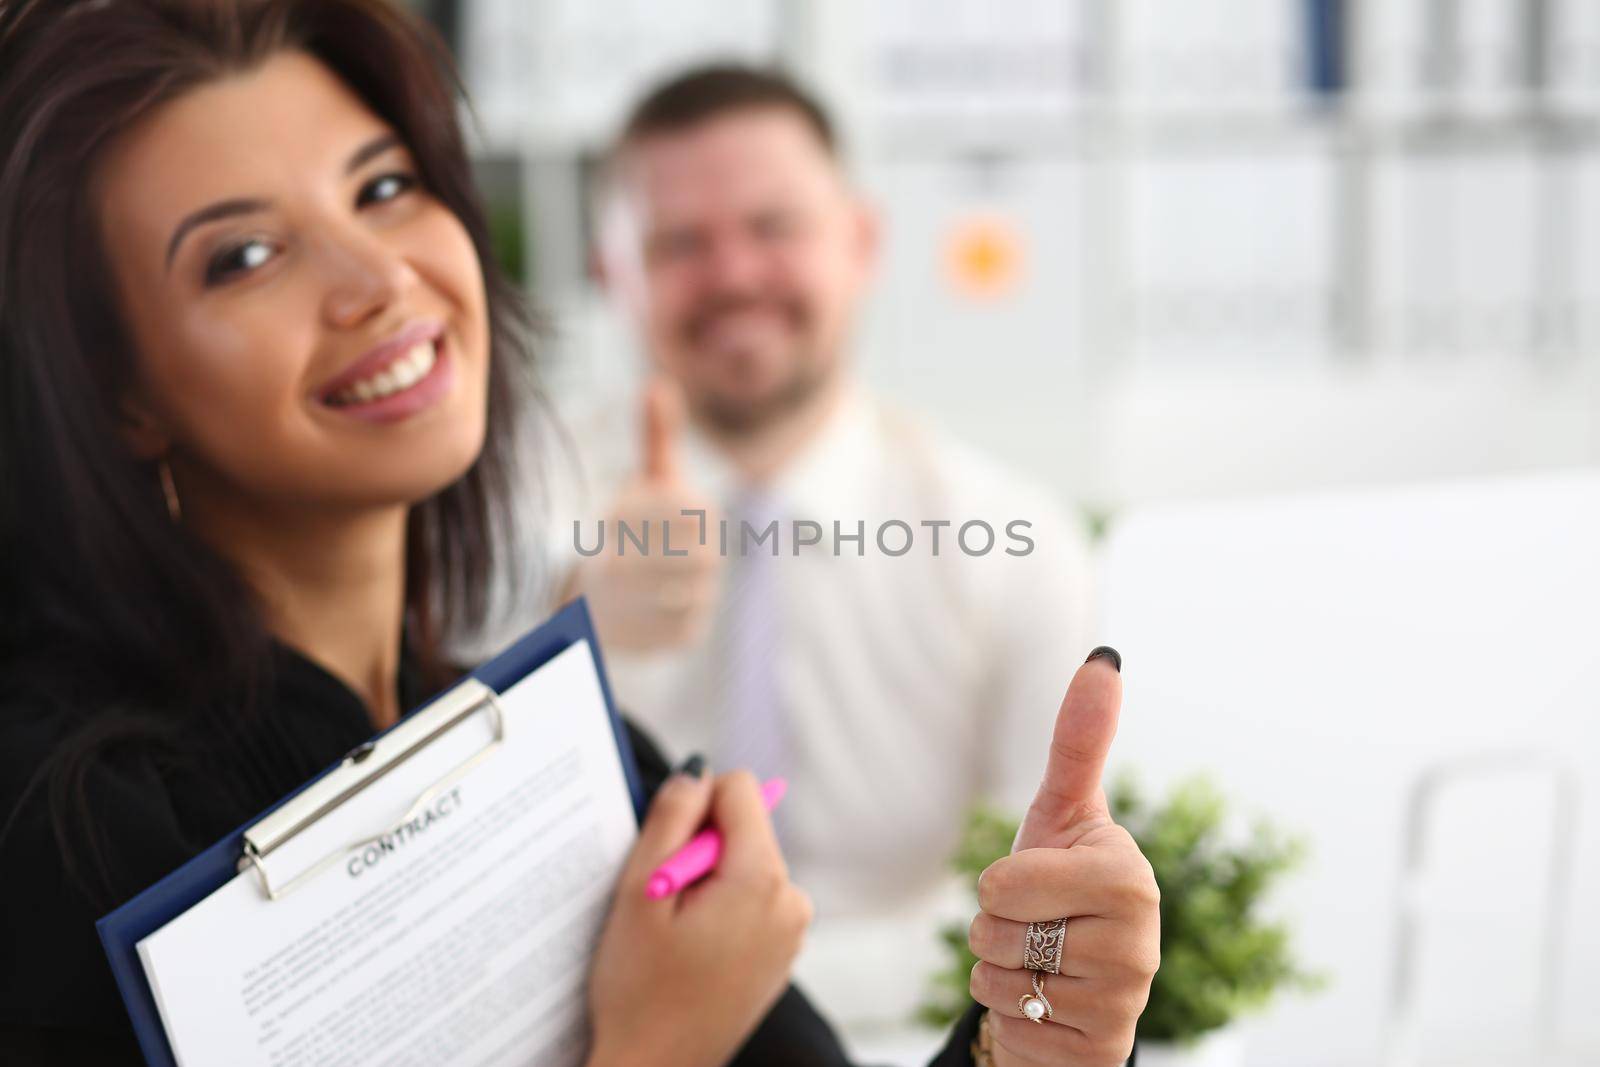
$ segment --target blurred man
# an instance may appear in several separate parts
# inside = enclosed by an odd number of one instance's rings
[[[905,1019],[939,958],[935,927],[950,881],[942,859],[952,854],[969,807],[987,796],[1019,812],[1039,780],[1050,722],[1072,670],[1088,651],[1086,558],[1081,536],[1052,499],[864,390],[854,378],[853,330],[877,259],[878,222],[842,170],[830,121],[813,100],[780,75],[724,66],[685,73],[640,102],[613,149],[598,193],[599,271],[636,333],[652,370],[632,431],[609,418],[581,433],[587,500],[558,528],[568,594],[588,595],[620,702],[680,753],[704,751],[713,765],[787,776],[793,788],[776,818],[795,877],[814,895],[818,918],[801,974],[829,1010],[848,1021]],[[1030,383],[986,381],[982,353],[973,353],[974,388],[1027,389]]]

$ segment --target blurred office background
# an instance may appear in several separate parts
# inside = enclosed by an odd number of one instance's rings
[[[418,0],[451,36],[476,101],[481,177],[494,202],[502,249],[554,323],[544,374],[558,408],[632,397],[640,360],[587,271],[587,178],[625,108],[653,80],[695,60],[732,57],[783,64],[820,93],[842,123],[852,170],[886,216],[887,257],[857,352],[868,382],[1057,489],[1100,531],[1102,632],[1128,656],[1125,725],[1115,759],[1156,786],[1205,770],[1242,805],[1307,834],[1313,858],[1274,904],[1295,926],[1301,958],[1330,979],[1320,993],[1284,997],[1245,1027],[1249,1065],[1600,1063],[1600,831],[1600,210],[1600,3],[1587,0],[728,0]]]

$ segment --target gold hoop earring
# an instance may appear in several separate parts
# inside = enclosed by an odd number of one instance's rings
[[[167,460],[164,458],[158,461],[158,473],[167,510],[172,523],[180,523],[182,518],[182,511],[181,502],[170,466]]]

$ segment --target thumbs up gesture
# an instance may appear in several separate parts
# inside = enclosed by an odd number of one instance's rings
[[[1129,833],[1112,821],[1100,781],[1114,734],[1121,702],[1120,656],[1112,649],[1096,649],[1072,679],[1055,724],[1043,781],[1025,816],[1011,854],[988,867],[978,879],[980,911],[970,927],[969,944],[980,959],[971,976],[971,995],[987,1009],[994,1064],[1070,1065],[1074,1067],[1120,1067],[1131,1052],[1136,1021],[1143,1010],[1159,959],[1159,897],[1153,873]],[[1025,1001],[1036,996],[1035,973],[1023,968],[1030,923],[1046,924],[1066,919],[1058,972],[1038,975],[1048,1013]]]
[[[641,457],[638,470],[606,511],[606,545],[599,554],[584,560],[576,570],[573,591],[587,594],[600,638],[608,648],[641,651],[671,648],[697,640],[709,625],[715,607],[721,569],[716,547],[716,517],[704,496],[691,487],[683,473],[680,452],[685,415],[681,389],[670,380],[658,377],[647,384],[641,403]],[[639,538],[648,530],[648,550],[640,551],[632,541],[622,543],[619,525],[624,523]],[[703,519],[685,511],[704,511]]]

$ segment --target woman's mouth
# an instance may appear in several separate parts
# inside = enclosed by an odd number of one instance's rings
[[[449,392],[454,380],[452,349],[446,334],[435,328],[404,331],[394,342],[365,359],[339,382],[322,393],[321,402],[335,412],[371,422],[390,422],[407,418],[432,406]]]
[[[342,407],[384,399],[409,389],[423,379],[436,365],[438,357],[434,342],[426,341],[414,345],[383,368],[332,395],[327,401],[331,406]]]

